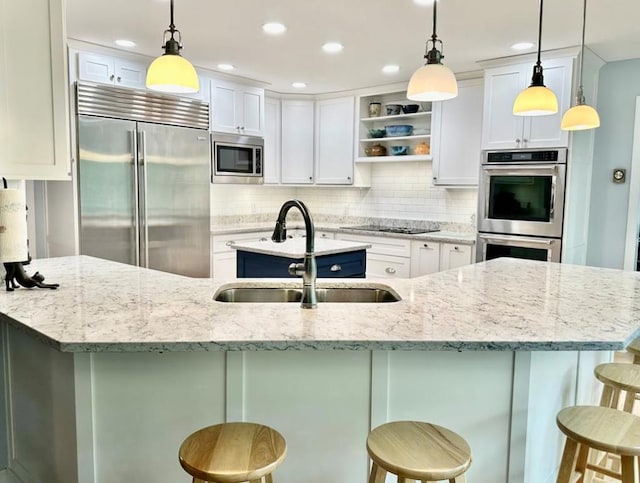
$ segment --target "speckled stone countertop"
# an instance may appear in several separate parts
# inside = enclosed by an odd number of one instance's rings
[[[35,260],[27,267],[29,274],[40,270],[48,281],[61,283],[59,290],[23,289],[0,293],[0,311],[3,320],[34,335],[59,350],[73,352],[120,351],[293,350],[609,350],[622,349],[638,332],[640,317],[640,273],[511,259],[498,259],[409,280],[321,280],[319,287],[354,285],[377,286],[383,282],[403,298],[400,302],[379,304],[320,303],[316,310],[301,309],[297,303],[236,304],[213,301],[212,296],[224,283],[210,279],[193,279],[82,256]],[[264,280],[231,282],[259,286],[301,287],[301,280]]]
[[[295,238],[288,239],[281,243],[277,243],[270,240],[253,242],[236,242],[232,248],[249,252],[283,257],[296,259],[300,259],[304,257],[306,249],[306,238]],[[339,240],[317,238],[314,241],[314,252],[316,256],[335,254],[363,250],[370,248],[370,244]]]

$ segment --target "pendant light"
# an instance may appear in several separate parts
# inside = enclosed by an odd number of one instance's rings
[[[199,91],[199,83],[197,74],[192,64],[180,55],[180,51],[182,47],[180,31],[175,28],[173,15],[174,7],[173,0],[170,0],[170,22],[169,29],[164,31],[163,38],[164,43],[163,48],[165,50],[164,54],[156,58],[151,64],[147,72],[146,83],[146,88],[157,91],[172,93],[194,93]]]
[[[433,32],[431,37],[426,44],[426,51],[424,57],[427,61],[425,65],[416,70],[410,79],[407,91],[407,98],[411,100],[420,101],[441,101],[451,99],[458,95],[458,89],[456,79],[452,71],[440,62],[445,57],[442,53],[443,47],[442,41],[437,38],[436,31],[437,9],[437,0],[434,0],[433,7]],[[440,44],[441,50],[436,49],[436,43]],[[429,42],[432,48],[429,51]]]
[[[569,131],[592,129],[600,126],[600,120],[597,111],[592,107],[586,104],[582,84],[584,60],[585,27],[586,23],[586,0],[584,0],[583,11],[583,23],[581,47],[579,81],[579,85],[576,97],[576,105],[564,113],[561,124],[561,129]]]
[[[540,0],[539,29],[538,40],[537,61],[533,69],[532,83],[517,96],[513,106],[513,114],[520,116],[534,116],[551,115],[558,112],[558,104],[557,99],[553,91],[544,85],[543,70],[540,59],[541,53],[541,43],[543,8],[543,0]]]

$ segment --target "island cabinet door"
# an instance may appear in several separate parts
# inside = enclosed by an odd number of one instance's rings
[[[237,278],[290,278],[295,277],[288,272],[290,263],[302,263],[303,259],[295,259],[238,250],[237,257]],[[317,272],[317,278],[364,278],[366,271],[366,254],[365,250],[338,254],[316,256]]]

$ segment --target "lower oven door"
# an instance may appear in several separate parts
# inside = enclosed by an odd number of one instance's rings
[[[561,164],[505,165],[493,165],[482,165],[479,189],[478,228],[479,232],[504,233],[515,233],[526,235],[560,238],[562,236],[566,165]]]
[[[560,262],[561,252],[561,239],[551,238],[542,238],[512,235],[503,235],[483,233],[479,233],[477,243],[477,261],[484,261],[502,257],[506,257],[544,261],[555,262]]]

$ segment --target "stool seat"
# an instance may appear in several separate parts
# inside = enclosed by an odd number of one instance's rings
[[[286,443],[282,435],[272,428],[259,424],[243,422],[233,422],[206,427],[193,433],[186,438],[179,449],[179,460],[184,470],[196,479],[218,483],[237,483],[249,481],[257,481],[271,474],[280,464],[286,456]]]
[[[595,377],[605,385],[609,385],[621,390],[634,392],[635,393],[640,392],[640,366],[632,364],[620,363],[604,363],[597,366],[594,370]]]
[[[400,478],[429,481],[452,480],[465,472],[471,464],[471,451],[469,446],[463,438],[454,432],[443,427],[428,423],[411,421],[397,421],[384,424],[371,431],[367,439],[367,450],[374,463],[384,470],[394,474]]]

